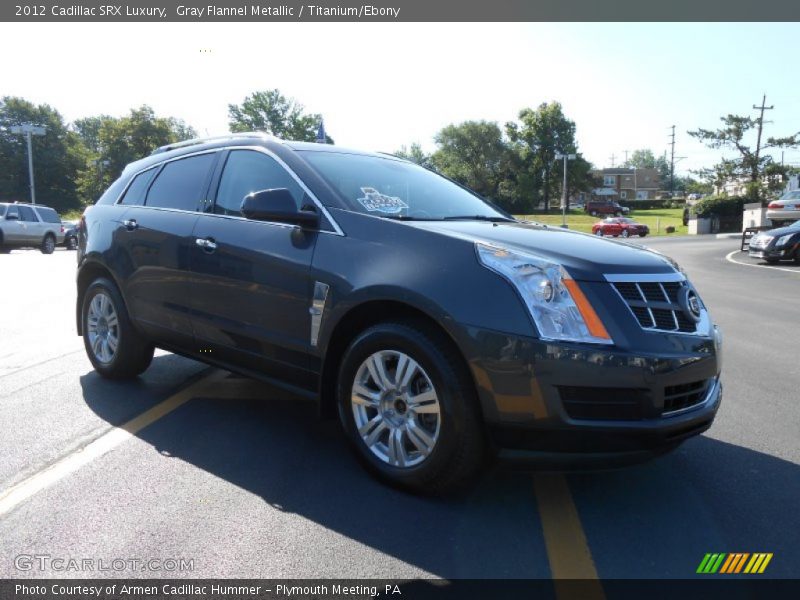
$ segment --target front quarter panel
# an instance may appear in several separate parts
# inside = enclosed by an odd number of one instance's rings
[[[399,222],[334,209],[334,217],[346,232],[346,236],[320,236],[315,253],[311,277],[330,286],[326,309],[320,332],[319,347],[324,351],[335,325],[353,308],[365,302],[376,300],[390,300],[406,304],[424,312],[438,321],[456,339],[458,326],[473,325],[511,333],[534,335],[533,325],[516,293],[506,281],[478,263],[473,243],[415,228]]]

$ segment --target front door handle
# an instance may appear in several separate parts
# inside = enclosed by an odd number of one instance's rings
[[[195,242],[197,246],[201,248],[206,252],[211,253],[215,251],[217,247],[217,245],[214,239],[209,237],[210,238],[196,238]]]
[[[123,224],[128,231],[132,231],[138,228],[138,224],[136,220],[134,219],[128,219],[130,220],[125,220],[124,219]]]

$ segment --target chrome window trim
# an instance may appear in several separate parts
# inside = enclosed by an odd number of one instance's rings
[[[154,168],[160,169],[164,165],[170,162],[199,155],[230,150],[247,150],[261,152],[274,160],[290,175],[326,218],[334,229],[334,232],[318,228],[317,232],[340,236],[344,237],[344,233],[338,224],[325,207],[297,175],[283,160],[270,150],[262,146],[244,145],[226,146],[189,153],[163,160],[133,173],[113,204],[124,206],[189,213],[205,216],[211,216],[232,219],[237,219],[251,222],[255,221],[234,215],[222,215],[214,213],[203,212],[199,210],[192,211],[162,207],[156,207],[144,205],[123,205],[121,201],[134,179],[140,174]],[[299,227],[293,224],[271,221],[257,221],[260,223],[293,229]]]

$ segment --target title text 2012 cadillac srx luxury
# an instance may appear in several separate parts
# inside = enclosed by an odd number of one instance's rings
[[[259,134],[243,134],[166,146],[130,166],[85,215],[80,229],[77,326],[96,371],[110,378],[135,377],[149,366],[155,346],[277,384],[318,400],[323,415],[337,415],[362,462],[382,479],[421,491],[440,491],[456,486],[477,471],[488,451],[517,456],[559,455],[573,458],[653,455],[709,428],[721,401],[719,334],[694,287],[674,262],[660,254],[626,243],[515,220],[474,193],[420,166],[386,155],[353,151],[329,145],[287,142]]]

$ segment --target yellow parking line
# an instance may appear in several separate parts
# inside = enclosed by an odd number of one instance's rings
[[[198,395],[211,384],[224,378],[227,372],[216,370],[129,421],[118,427],[113,428],[84,447],[77,450],[0,494],[0,515],[5,514],[21,503],[115,448],[143,429]]]
[[[560,598],[575,597],[575,592],[579,590],[582,598],[594,600],[601,600],[605,598],[579,516],[564,476],[556,474],[541,474],[534,477],[534,483],[540,518],[552,576],[557,594]],[[563,580],[584,580],[579,582]]]

